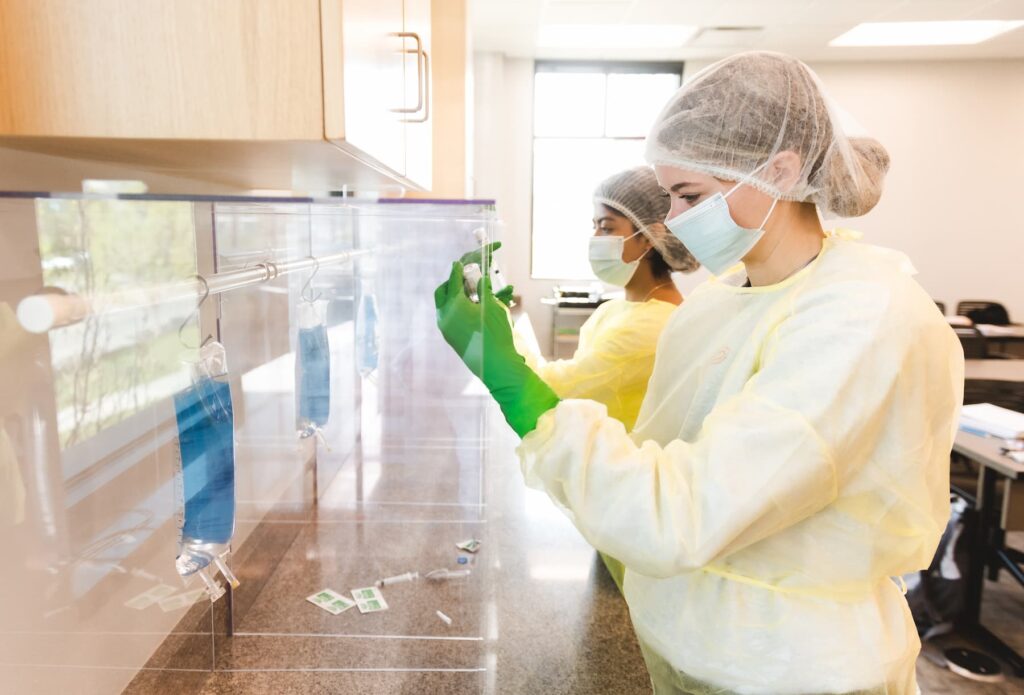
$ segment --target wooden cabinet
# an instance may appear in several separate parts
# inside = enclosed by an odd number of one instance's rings
[[[320,190],[377,186],[389,180],[424,189],[430,185],[429,126],[426,98],[418,112],[410,109],[431,78],[418,68],[429,60],[430,0],[88,0],[3,0],[0,4],[0,147],[126,165],[186,179],[202,179],[230,187]],[[414,25],[421,41],[406,36]]]
[[[195,1],[129,0],[8,0],[0,4],[0,131],[9,136],[112,138],[221,139],[305,139],[317,137],[322,128],[319,44],[308,39],[319,34],[319,12],[316,0],[246,2],[242,0]]]
[[[324,57],[325,134],[328,140],[371,156],[395,172],[405,175],[405,150],[404,125],[396,109],[402,108],[405,80],[401,50],[404,39],[397,36],[403,29],[403,0],[321,0],[323,13],[321,27]]]

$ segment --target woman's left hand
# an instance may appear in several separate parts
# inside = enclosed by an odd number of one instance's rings
[[[437,312],[437,324],[444,338],[467,366],[484,384],[498,403],[510,425],[521,437],[533,430],[540,415],[557,405],[559,399],[550,388],[532,371],[515,348],[511,326],[506,308],[492,293],[490,279],[485,276],[478,285],[479,304],[467,298],[463,286],[463,264],[454,262],[448,280],[435,290],[435,305]]]

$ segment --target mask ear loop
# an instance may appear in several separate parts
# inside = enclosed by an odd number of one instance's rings
[[[774,210],[779,200],[778,198],[773,197],[771,205],[761,224],[754,231],[759,231],[763,230]],[[738,181],[727,193],[723,194],[723,198],[727,198],[741,186],[749,183],[745,181]],[[770,160],[763,163],[753,170],[748,176],[753,176],[770,164]]]
[[[758,228],[758,230],[763,230],[768,221],[777,205],[779,199],[773,197],[772,203],[767,213],[762,222]]]
[[[760,225],[755,229],[750,231],[757,232],[765,230],[765,226],[770,218],[776,207],[779,199],[773,197],[772,202],[767,212]],[[786,234],[779,235],[775,245],[766,257],[770,258],[775,252]],[[738,188],[748,182],[740,181],[727,193],[722,196],[726,198]],[[751,172],[750,177],[767,166],[769,162],[767,161]]]
[[[729,191],[722,195],[725,199],[741,186],[746,184],[749,185],[749,181],[738,181]],[[748,177],[752,177],[763,169],[767,167],[771,160],[767,160],[749,173]],[[766,216],[765,223],[767,220]]]
[[[627,262],[623,261],[621,262],[630,264],[634,263],[638,263],[654,248],[652,243],[647,250],[637,258],[632,261]],[[627,237],[623,238],[623,245],[627,241],[639,235],[643,234],[643,230],[637,230],[634,234]],[[620,260],[622,260],[621,257],[621,252],[620,255]],[[645,234],[645,238],[647,238]]]

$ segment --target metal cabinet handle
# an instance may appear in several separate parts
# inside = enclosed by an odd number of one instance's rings
[[[423,47],[422,41],[419,35],[414,32],[397,32],[389,35],[404,39],[411,38],[416,41],[416,49],[405,49],[403,45],[402,55],[415,54],[417,57],[417,70],[418,82],[417,103],[414,108],[396,108],[389,110],[394,113],[399,113],[410,114],[419,112],[423,107],[424,100]]]
[[[403,118],[402,122],[419,123],[423,123],[429,120],[430,116],[430,89],[431,79],[429,55],[424,49],[421,53],[423,65],[423,72],[425,75],[425,97],[423,101],[423,108],[424,112],[421,118]]]

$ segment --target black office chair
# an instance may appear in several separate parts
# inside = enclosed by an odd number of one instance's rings
[[[959,338],[964,351],[964,355],[966,359],[987,359],[989,355],[986,339],[976,328],[967,326],[958,326],[953,329]]]
[[[960,301],[957,306],[957,315],[969,317],[975,324],[984,324],[1005,326],[1010,324],[1009,316],[1005,307],[997,302],[976,300]]]
[[[943,301],[934,300],[938,308],[943,315],[947,314],[946,313],[946,305]]]

